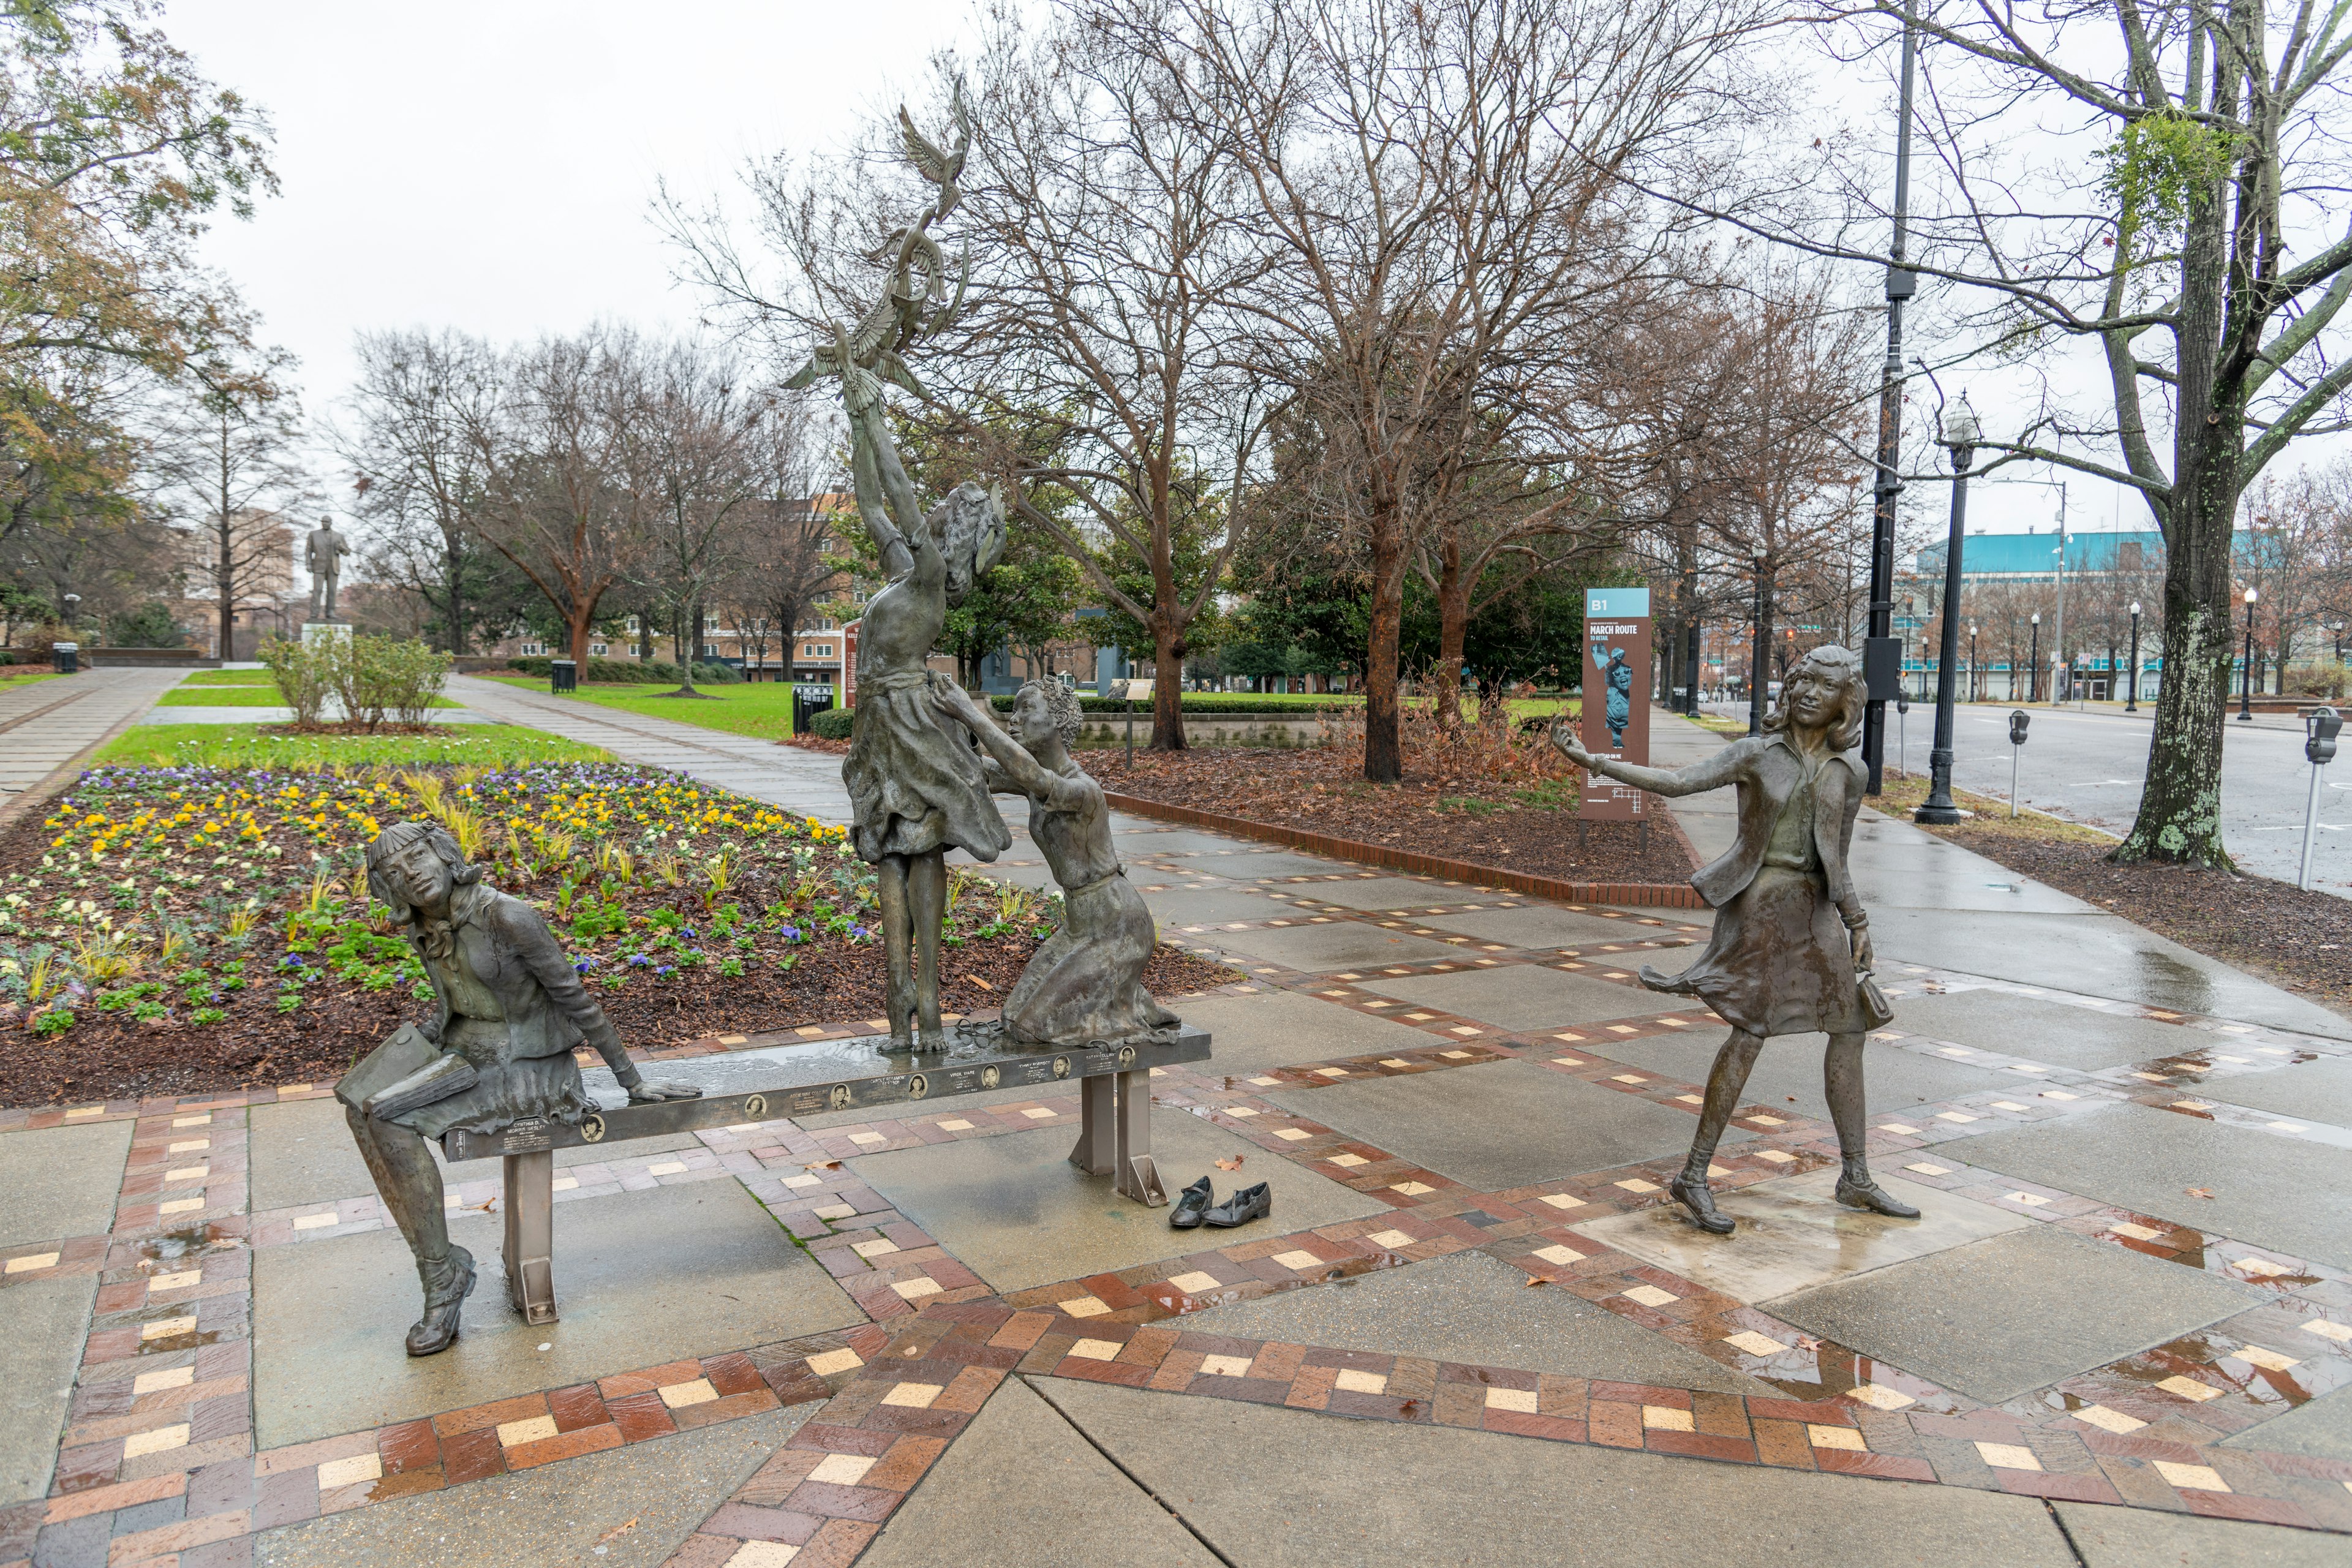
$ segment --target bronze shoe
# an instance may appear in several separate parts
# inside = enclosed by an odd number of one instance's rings
[[[422,1320],[409,1330],[404,1342],[408,1354],[415,1358],[434,1354],[446,1349],[458,1335],[462,1303],[474,1289],[478,1279],[471,1255],[466,1248],[452,1244],[448,1257],[437,1267],[420,1264],[420,1275],[432,1268],[432,1277],[426,1279],[425,1309]]]
[[[1716,1208],[1711,1191],[1703,1179],[1695,1181],[1685,1176],[1678,1176],[1670,1182],[1668,1189],[1671,1195],[1684,1205],[1699,1228],[1716,1235],[1728,1235],[1734,1232],[1737,1222]]]
[[[1872,1211],[1893,1217],[1913,1219],[1920,1217],[1921,1211],[1893,1197],[1870,1180],[1857,1181],[1842,1176],[1836,1186],[1834,1195],[1837,1202],[1848,1207]]]
[[[1271,1212],[1271,1184],[1262,1183],[1233,1193],[1225,1203],[1208,1209],[1203,1217],[1203,1224],[1213,1227],[1234,1227],[1269,1215]]]
[[[1203,1176],[1181,1191],[1171,1213],[1170,1223],[1172,1228],[1196,1228],[1202,1225],[1203,1216],[1214,1202],[1211,1178]]]

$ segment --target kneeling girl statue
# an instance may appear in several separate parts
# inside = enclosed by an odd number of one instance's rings
[[[1697,1131],[1684,1171],[1669,1188],[1706,1231],[1728,1235],[1735,1222],[1715,1207],[1707,1179],[1709,1163],[1766,1039],[1779,1035],[1827,1033],[1825,1090],[1843,1159],[1834,1195],[1844,1205],[1911,1219],[1919,1213],[1877,1186],[1867,1166],[1864,1058],[1864,1037],[1892,1016],[1869,975],[1874,963],[1866,913],[1848,878],[1848,856],[1865,773],[1852,753],[1860,738],[1865,697],[1860,661],[1849,648],[1828,645],[1809,653],[1787,680],[1780,704],[1764,721],[1762,734],[1736,742],[1703,762],[1674,773],[1593,756],[1557,722],[1552,741],[1574,763],[1601,775],[1672,798],[1738,785],[1738,839],[1730,851],[1694,874],[1690,882],[1717,911],[1711,936],[1699,960],[1677,976],[1640,970],[1646,987],[1700,999],[1733,1027],[1710,1072]]]
[[[604,1058],[633,1103],[698,1098],[698,1088],[643,1079],[616,1033],[537,910],[485,884],[447,830],[436,823],[403,822],[381,831],[365,852],[369,889],[405,930],[438,1004],[425,1024],[403,1026],[338,1082],[337,1095],[381,1197],[415,1256],[425,1300],[422,1318],[405,1336],[408,1353],[422,1357],[446,1349],[457,1336],[461,1308],[477,1281],[471,1253],[449,1240],[441,1174],[426,1142],[457,1129],[495,1133],[530,1119],[574,1126],[599,1108],[586,1091],[572,1047],[583,1042]]]
[[[1031,803],[1029,831],[1065,895],[1064,921],[1034,955],[1006,998],[1002,1016],[1008,1035],[1017,1042],[1066,1046],[1099,1041],[1115,1045],[1176,1029],[1181,1021],[1151,998],[1141,977],[1157,942],[1155,923],[1140,894],[1130,884],[1116,854],[1103,788],[1067,753],[1080,729],[1081,712],[1076,695],[1051,679],[1024,684],[1016,697],[1009,736],[971,694],[948,684],[935,697],[940,714],[965,726],[988,754],[982,773],[992,793],[1025,795]]]

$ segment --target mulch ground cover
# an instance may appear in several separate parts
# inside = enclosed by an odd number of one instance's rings
[[[1432,721],[1409,719],[1404,727],[1405,776],[1396,784],[1376,785],[1364,781],[1361,738],[1297,749],[1207,747],[1174,753],[1138,751],[1130,767],[1122,750],[1082,750],[1078,759],[1109,791],[1508,870],[1574,880],[1681,883],[1694,868],[1681,840],[1663,821],[1653,824],[1644,851],[1634,824],[1591,823],[1580,842],[1574,816],[1580,795],[1575,772],[1538,731],[1492,721],[1445,732]]]
[[[1978,815],[1955,826],[1928,829],[2009,868],[2116,913],[2181,945],[2260,976],[2337,1011],[2352,1015],[2352,900],[2265,878],[2153,863],[2117,865],[2106,860],[2117,840],[2088,828],[2032,813],[2010,818],[2004,802],[1955,791],[1956,805]],[[1890,779],[1878,808],[1906,816],[1926,797],[1926,781],[1916,777]]]
[[[660,770],[605,763],[516,768],[114,768],[92,770],[43,817],[21,817],[0,838],[0,1085],[18,1106],[198,1092],[331,1078],[431,1002],[412,950],[366,889],[359,854],[381,826],[405,818],[438,817],[497,888],[538,904],[625,1040],[636,1047],[871,1016],[883,1006],[884,956],[872,932],[873,876],[843,847],[839,831]],[[942,991],[948,1011],[993,1008],[1059,916],[1058,899],[962,873],[956,878]],[[1145,973],[1153,991],[1171,995],[1236,978],[1220,966],[1163,947]]]

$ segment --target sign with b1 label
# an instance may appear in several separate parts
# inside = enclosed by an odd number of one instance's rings
[[[1580,735],[1587,752],[1641,766],[1649,763],[1649,700],[1652,629],[1649,590],[1645,587],[1595,587],[1586,589]],[[1638,820],[1649,814],[1647,792],[1588,774],[1578,814],[1580,819],[1601,821]]]

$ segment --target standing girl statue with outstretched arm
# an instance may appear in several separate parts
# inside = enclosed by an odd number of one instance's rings
[[[1891,1017],[1869,974],[1874,962],[1865,911],[1847,875],[1848,854],[1863,791],[1864,773],[1851,753],[1860,738],[1865,690],[1859,659],[1848,648],[1827,645],[1808,654],[1785,684],[1782,702],[1764,722],[1764,733],[1738,741],[1695,766],[1673,773],[1593,756],[1559,722],[1552,741],[1573,763],[1593,773],[1672,798],[1731,784],[1738,786],[1738,838],[1733,847],[1690,879],[1716,913],[1708,945],[1692,967],[1673,977],[1643,966],[1640,979],[1650,988],[1699,998],[1733,1028],[1713,1064],[1686,1167],[1669,1188],[1704,1230],[1728,1235],[1735,1222],[1716,1208],[1708,1184],[1709,1163],[1768,1037],[1826,1032],[1825,1091],[1844,1163],[1834,1194],[1842,1205],[1913,1219],[1919,1212],[1879,1188],[1867,1167],[1864,1058],[1865,1036]]]

